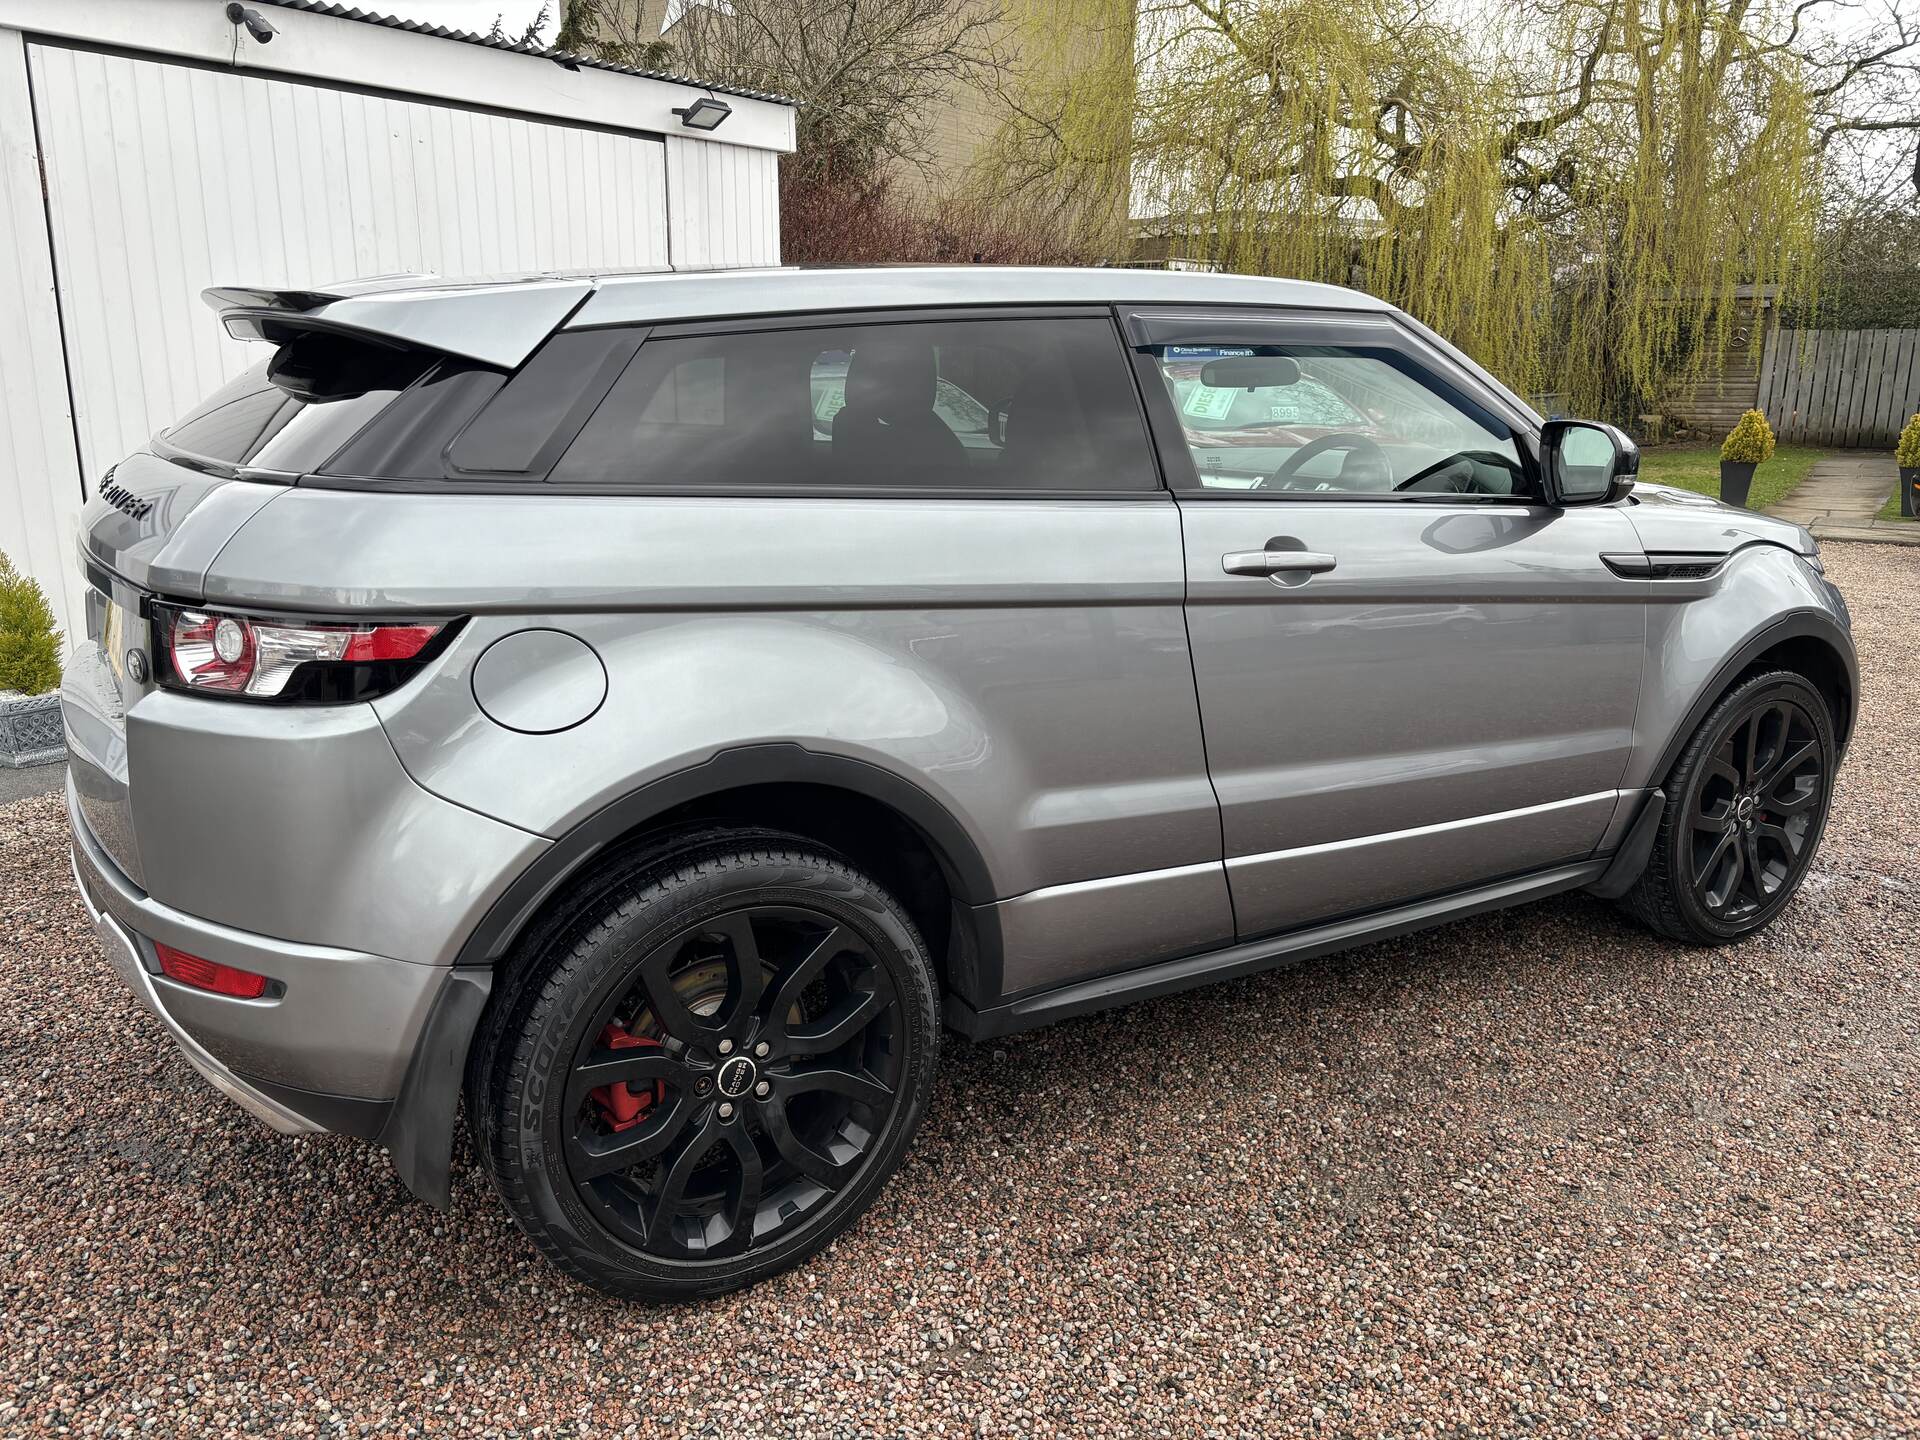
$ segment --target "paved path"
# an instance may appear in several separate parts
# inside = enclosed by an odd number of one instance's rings
[[[1804,481],[1766,512],[1807,526],[1817,537],[1878,543],[1920,545],[1920,521],[1881,520],[1876,517],[1897,483],[1898,473],[1891,454],[1854,452],[1830,455],[1816,463]]]

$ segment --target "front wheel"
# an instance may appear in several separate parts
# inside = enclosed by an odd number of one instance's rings
[[[912,1138],[931,1090],[938,1045],[933,968],[919,935],[899,903],[849,864],[798,839],[761,833],[710,837],[603,887],[516,983],[481,1037],[471,1105],[488,1168],[519,1224],[563,1270],[607,1293],[665,1301],[722,1293],[793,1266],[847,1228],[871,1202]]]
[[[1702,721],[1667,781],[1669,800],[1645,871],[1621,904],[1659,933],[1693,944],[1722,945],[1760,930],[1779,914],[1804,878],[1823,833],[1837,758],[1831,718],[1823,697],[1804,677],[1790,671],[1771,671],[1742,680]]]

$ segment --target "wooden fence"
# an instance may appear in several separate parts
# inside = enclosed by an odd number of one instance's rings
[[[1891,447],[1906,420],[1920,408],[1920,328],[1858,331],[1775,329],[1767,335],[1759,369],[1756,401],[1781,441],[1844,447]]]

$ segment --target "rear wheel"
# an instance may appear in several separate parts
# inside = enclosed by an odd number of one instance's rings
[[[1622,905],[1660,933],[1691,943],[1722,944],[1756,932],[1776,918],[1803,879],[1819,843],[1830,802],[1836,752],[1831,719],[1823,697],[1802,675],[1774,670],[1742,680],[1703,720],[1666,783],[1669,800],[1647,868]]]
[[[745,834],[704,838],[695,850],[636,867],[548,941],[490,1020],[475,1064],[473,1110],[488,1166],[520,1225],[564,1270],[609,1293],[656,1300],[722,1293],[793,1265],[841,1233],[871,1202],[916,1129],[932,1085],[938,1042],[932,964],[906,912],[875,883],[838,858],[791,837]]]

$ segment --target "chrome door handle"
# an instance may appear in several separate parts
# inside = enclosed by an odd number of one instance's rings
[[[1222,558],[1223,569],[1228,575],[1271,576],[1293,572],[1320,573],[1333,570],[1337,564],[1335,556],[1321,552],[1266,549],[1262,550],[1226,553]]]

